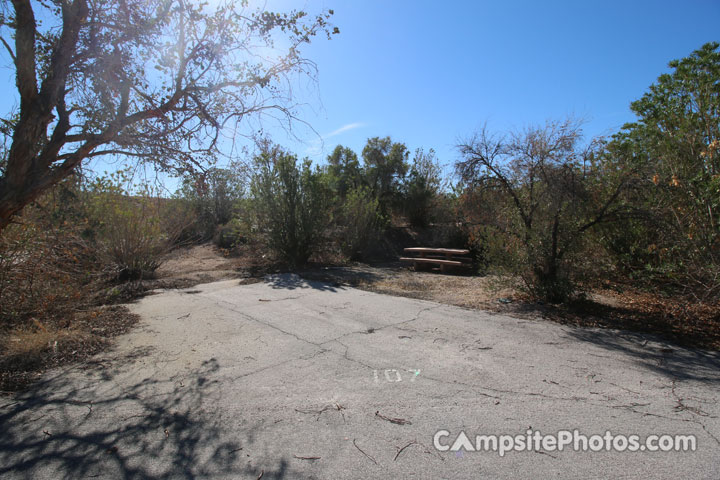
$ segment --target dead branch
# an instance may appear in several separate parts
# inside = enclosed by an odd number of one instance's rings
[[[378,462],[371,456],[365,452],[357,445],[356,440],[357,439],[353,439],[353,444],[358,451],[359,451],[365,456],[369,459],[375,464],[378,465]]]
[[[334,410],[339,411],[345,421],[344,413],[341,411],[345,409],[342,405],[336,402],[334,403],[328,404],[319,409],[294,409],[296,412],[306,414],[313,414],[317,416],[316,420],[318,420],[323,412],[330,410]]]
[[[415,440],[411,442],[410,442],[401,448],[396,447],[397,451],[398,450],[393,460],[394,461],[396,461],[399,456],[404,450],[412,445],[419,445],[419,443]]]
[[[398,425],[409,425],[413,424],[410,421],[400,418],[387,417],[379,413],[379,411],[376,411],[375,416],[376,416],[382,419]]]

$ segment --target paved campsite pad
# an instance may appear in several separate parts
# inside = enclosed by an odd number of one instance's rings
[[[720,355],[683,349],[621,332],[572,328],[368,292],[282,275],[257,284],[240,286],[236,280],[205,284],[183,291],[166,291],[147,297],[131,308],[144,317],[138,329],[120,338],[116,349],[86,366],[50,372],[35,389],[19,397],[0,400],[0,475],[4,478],[272,478],[720,478]],[[511,452],[502,459],[493,453],[439,453],[432,448],[432,436],[438,429],[475,434],[523,434],[529,428],[546,433],[575,428],[588,435],[606,432],[630,434],[696,434],[698,451],[682,453]]]

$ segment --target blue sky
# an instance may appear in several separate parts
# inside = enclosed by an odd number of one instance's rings
[[[388,135],[414,149],[420,147],[435,149],[441,162],[449,166],[457,157],[454,145],[487,122],[491,130],[502,131],[572,115],[587,119],[585,130],[588,135],[610,134],[632,118],[628,103],[642,95],[673,59],[684,57],[707,41],[720,41],[720,0],[654,1],[472,1],[310,0],[302,2],[287,0],[251,0],[251,4],[277,10],[302,9],[314,14],[327,7],[336,11],[332,21],[342,31],[330,41],[318,37],[304,52],[318,64],[319,78],[318,86],[297,85],[298,99],[309,104],[302,115],[324,139],[301,127],[295,132],[303,141],[289,139],[283,130],[268,128],[273,139],[299,155],[321,162],[338,143],[360,152],[368,137]],[[14,92],[13,72],[5,65],[7,88]],[[0,104],[4,109],[13,103],[13,96],[5,95]]]
[[[305,117],[325,138],[324,151],[288,143],[299,155],[310,153],[314,159],[322,159],[338,142],[360,152],[368,137],[388,135],[412,148],[435,148],[442,163],[451,164],[457,157],[454,145],[487,122],[490,129],[502,131],[572,115],[588,119],[584,131],[592,136],[611,133],[633,118],[628,104],[641,96],[660,74],[666,72],[669,60],[686,56],[706,42],[720,40],[720,1],[543,1],[465,2],[324,0],[302,4],[309,12],[331,7],[335,11],[334,22],[342,32],[330,41],[317,41],[306,51],[319,67],[319,93],[323,108]]]

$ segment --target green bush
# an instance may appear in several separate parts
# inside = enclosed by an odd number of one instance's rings
[[[319,170],[311,168],[310,161],[306,160],[299,166],[295,156],[275,147],[267,149],[255,158],[256,170],[251,186],[253,209],[259,230],[267,235],[268,245],[281,259],[294,268],[304,265],[320,244],[325,230],[329,223],[330,213],[327,188]]]
[[[339,220],[340,240],[340,247],[344,255],[351,259],[361,259],[366,252],[369,246],[379,238],[387,223],[386,219],[381,215],[379,201],[368,187],[359,187],[349,191],[341,208],[341,215]]]
[[[244,225],[236,218],[228,222],[227,224],[219,226],[213,239],[215,244],[219,247],[225,249],[231,249],[241,244],[246,243],[247,239],[245,232],[246,231]]]

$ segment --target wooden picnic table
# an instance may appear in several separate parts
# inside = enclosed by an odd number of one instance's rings
[[[442,255],[446,256],[449,261],[455,256],[465,256],[470,254],[470,251],[466,249],[458,249],[438,248],[416,247],[409,247],[404,249],[404,252],[410,254],[414,253],[419,255],[422,258],[426,257],[428,254],[433,255]]]
[[[469,266],[471,260],[468,256],[471,252],[466,249],[433,248],[423,247],[409,247],[404,249],[405,254],[414,254],[419,256],[413,257],[401,257],[400,261],[408,263],[413,263],[414,268],[417,270],[419,265],[438,266],[441,272],[445,272],[448,267],[462,267]]]

